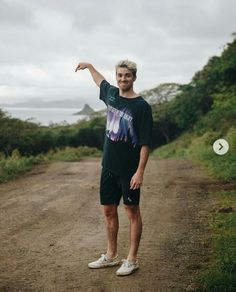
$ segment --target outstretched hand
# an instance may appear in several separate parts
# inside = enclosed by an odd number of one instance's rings
[[[79,63],[77,67],[76,68],[75,72],[77,72],[79,70],[83,70],[87,68],[88,68],[89,64],[87,63]]]

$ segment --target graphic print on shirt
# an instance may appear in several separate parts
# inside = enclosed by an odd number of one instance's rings
[[[137,142],[137,137],[134,130],[133,123],[133,118],[131,115],[129,110],[125,108],[121,110],[119,110],[115,108],[108,104],[107,121],[106,130],[106,134],[109,139],[113,141],[131,141],[134,147],[135,147],[138,141]]]

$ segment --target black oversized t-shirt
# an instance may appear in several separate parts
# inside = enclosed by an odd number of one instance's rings
[[[104,101],[107,107],[107,118],[105,138],[104,144],[102,165],[103,167],[120,176],[127,177],[131,177],[136,172],[139,162],[141,145],[146,145],[151,146],[152,126],[153,125],[152,112],[150,105],[140,96],[133,98],[126,98],[119,95],[119,89],[116,87],[111,85],[105,80],[103,80],[100,85],[100,99]]]

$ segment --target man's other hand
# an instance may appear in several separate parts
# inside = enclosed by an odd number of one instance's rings
[[[139,189],[141,187],[143,180],[143,174],[140,172],[136,172],[131,179],[130,184],[130,189]]]
[[[91,65],[88,63],[79,63],[77,67],[76,68],[75,72],[77,72],[79,70],[83,70],[89,67]]]

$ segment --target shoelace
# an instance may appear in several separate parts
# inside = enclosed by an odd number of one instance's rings
[[[118,257],[117,256],[113,258],[108,258],[106,254],[101,254],[101,257],[99,258],[99,262],[110,261],[114,260]]]
[[[123,264],[121,265],[128,268],[132,266],[133,264],[134,266],[134,263],[129,261],[126,259],[122,259]]]
[[[105,254],[101,254],[101,257],[99,258],[99,262],[102,262],[107,261],[107,258]]]

